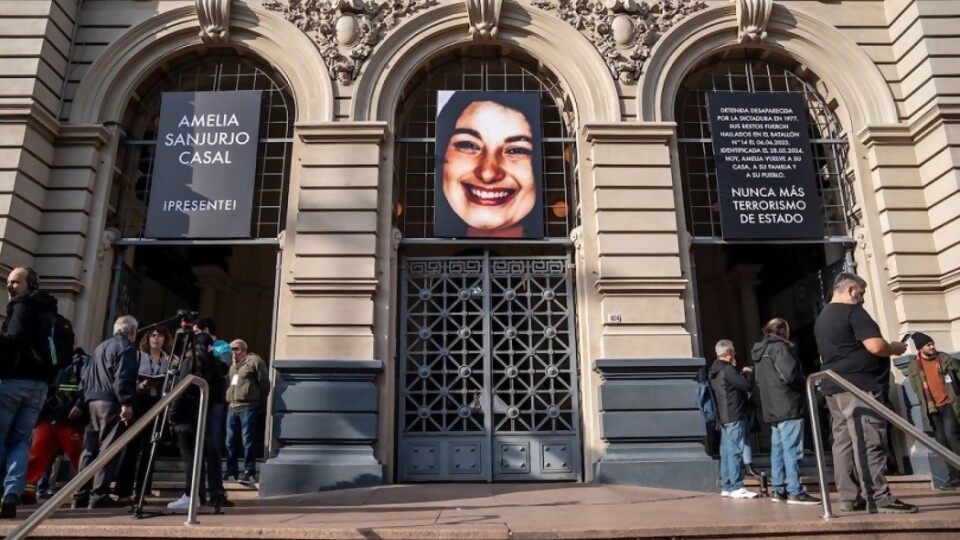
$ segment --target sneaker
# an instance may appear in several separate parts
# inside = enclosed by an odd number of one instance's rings
[[[54,493],[52,491],[48,490],[40,490],[37,495],[38,500],[46,500],[51,499]]]
[[[222,481],[227,482],[231,480],[232,477],[234,481],[239,480],[239,475],[236,473],[228,473],[230,472],[226,473],[222,476]]]
[[[942,484],[937,488],[940,490],[952,490],[960,488],[960,479],[952,479]]]
[[[168,503],[167,508],[170,510],[189,510],[190,506],[191,499],[188,495],[184,494],[178,499]]]
[[[105,495],[101,496],[94,496],[90,498],[87,508],[92,509],[117,508],[121,508],[125,506],[109,496],[110,495]]]
[[[794,505],[817,505],[821,504],[821,500],[817,498],[811,496],[807,493],[803,491],[796,495],[792,494],[788,495],[787,500],[787,504]]]
[[[209,505],[210,506],[216,509],[223,508],[227,508],[234,507],[235,503],[226,498],[226,496],[212,496]]]
[[[729,498],[731,495],[732,491],[722,490],[720,494],[722,496],[720,497]]]
[[[877,513],[894,514],[918,513],[918,506],[906,503],[896,498],[893,502],[885,506],[877,506]]]
[[[243,477],[238,480],[240,484],[245,485],[252,485],[256,482],[254,473],[246,472]]]
[[[17,507],[20,502],[20,497],[12,493],[4,495],[0,503],[0,519],[16,519],[17,515]]]
[[[865,511],[867,507],[865,499],[858,495],[854,501],[841,501],[841,510],[849,512],[856,511]]]
[[[744,466],[744,473],[746,476],[750,476],[758,478],[761,477],[761,473],[753,468],[751,463]]]
[[[774,490],[771,495],[771,502],[786,502],[788,498],[787,492],[783,491],[778,491]]]
[[[752,499],[758,497],[757,493],[750,491],[744,488],[740,488],[729,493],[729,498],[736,499]]]
[[[89,506],[89,497],[79,496],[74,498],[71,504],[71,509],[87,509]]]

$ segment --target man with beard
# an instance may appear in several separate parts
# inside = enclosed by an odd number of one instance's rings
[[[842,509],[847,511],[862,510],[884,513],[914,513],[919,509],[892,496],[885,477],[887,421],[856,396],[828,380],[824,380],[820,390],[825,394],[832,421],[834,474]],[[906,349],[905,343],[885,341],[877,324],[862,307],[867,282],[855,274],[841,273],[834,282],[831,301],[826,305],[817,319],[814,331],[824,370],[831,370],[883,404],[888,393],[891,365],[890,356],[902,354]]]
[[[960,401],[957,396],[957,386],[960,382],[960,361],[947,354],[937,350],[935,342],[930,336],[917,332],[912,337],[918,352],[917,359],[908,365],[908,375],[911,385],[934,432],[936,440],[941,444],[948,447],[955,453],[960,454]],[[948,466],[948,480],[938,489],[949,490],[960,488],[960,472],[956,467]]]
[[[0,464],[5,470],[4,492],[0,505],[0,518],[14,519],[24,489],[31,437],[46,397],[48,385],[56,374],[56,369],[50,361],[47,341],[57,312],[57,301],[47,293],[39,291],[39,277],[33,269],[19,266],[11,271],[7,280],[8,302],[5,319],[0,329]]]

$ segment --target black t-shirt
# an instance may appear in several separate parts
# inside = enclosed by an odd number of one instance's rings
[[[890,365],[890,358],[873,355],[864,347],[863,341],[870,338],[882,337],[878,325],[863,308],[861,304],[828,303],[819,316],[815,325],[815,335],[818,348],[823,362],[823,369],[829,369],[848,380],[860,389],[869,392],[887,392],[889,387]],[[822,383],[821,389],[826,396],[842,392],[840,387],[827,380]]]

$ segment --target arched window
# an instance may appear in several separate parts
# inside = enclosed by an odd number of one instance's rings
[[[706,60],[686,78],[677,99],[678,138],[686,227],[696,241],[722,238],[718,192],[706,95],[710,92],[785,92],[801,94],[807,105],[808,129],[826,238],[845,238],[851,236],[853,199],[850,184],[853,177],[847,166],[848,144],[847,137],[833,110],[817,88],[817,82],[799,66],[787,68],[795,63],[767,52],[744,49]]]
[[[458,52],[433,61],[414,77],[398,108],[396,119],[395,204],[396,225],[406,239],[425,239],[433,237],[435,144],[437,107],[437,92],[443,90],[535,92],[540,93],[544,192],[544,220],[547,237],[567,238],[577,222],[577,204],[575,188],[575,138],[572,134],[573,118],[571,109],[557,80],[534,61],[517,53],[506,55],[501,50],[481,47]]]
[[[142,84],[131,100],[126,112],[123,125],[125,133],[118,152],[117,167],[110,197],[107,226],[120,229],[122,240],[135,241],[142,238],[149,199],[161,99],[163,92],[261,90],[263,94],[251,234],[252,239],[275,239],[284,228],[294,113],[292,96],[286,82],[264,63],[232,49],[207,49],[202,52],[185,55],[159,70]]]

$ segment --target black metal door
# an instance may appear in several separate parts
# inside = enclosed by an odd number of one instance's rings
[[[576,480],[582,477],[578,380],[572,283],[567,257],[503,257],[487,254],[478,257],[406,258],[401,268],[401,321],[399,335],[399,475],[401,481],[513,481]]]

